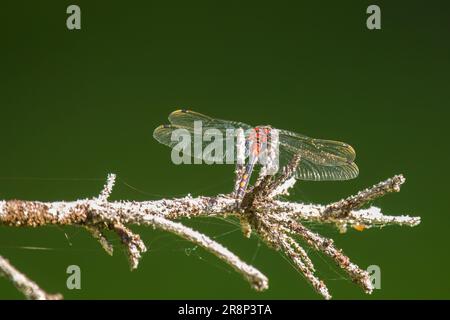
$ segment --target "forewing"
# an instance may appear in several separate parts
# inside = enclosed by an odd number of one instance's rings
[[[172,148],[178,145],[180,141],[180,135],[188,134],[191,143],[190,154],[195,158],[205,160],[203,157],[203,151],[211,147],[211,143],[220,143],[222,146],[222,156],[217,156],[218,158],[223,159],[224,162],[229,161],[236,161],[237,153],[236,149],[235,136],[225,135],[225,133],[220,131],[209,131],[209,133],[205,133],[204,131],[198,132],[192,128],[172,124],[170,125],[162,125],[156,128],[153,133],[153,137],[159,142]],[[200,148],[196,149],[194,148],[199,146]],[[199,144],[194,146],[194,144]]]
[[[208,116],[194,111],[188,110],[179,110],[172,112],[169,116],[169,120],[171,124],[191,129],[194,129],[194,121],[201,121],[202,126],[204,130],[208,129],[213,128],[223,131],[227,129],[235,129],[242,128],[244,131],[253,128],[249,125],[244,123],[233,121],[224,120],[212,118]]]

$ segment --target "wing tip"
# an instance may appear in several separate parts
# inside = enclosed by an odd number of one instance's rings
[[[179,116],[182,114],[188,115],[195,116],[206,119],[212,119],[212,118],[204,114],[191,110],[192,109],[180,108],[182,109],[178,109],[170,113],[168,118],[171,120],[175,117]]]
[[[163,124],[161,125],[160,125],[154,129],[153,134],[152,136],[158,141],[159,141],[158,139],[158,135],[159,131],[163,129],[167,129],[172,128],[172,125],[168,124]]]
[[[349,172],[350,170],[348,177],[345,179],[343,180],[351,180],[357,178],[359,174],[359,168],[355,162],[348,163],[349,167],[350,165]]]
[[[187,109],[178,109],[174,111],[169,114],[168,118],[169,120],[173,117],[179,115],[177,114],[188,113],[191,111]]]

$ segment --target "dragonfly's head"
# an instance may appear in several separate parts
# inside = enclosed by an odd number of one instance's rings
[[[262,130],[267,129],[271,129],[273,128],[269,125],[260,125],[254,128],[257,129]]]
[[[257,133],[259,135],[267,135],[271,133],[272,129],[273,128],[269,125],[259,125],[254,128],[255,133]]]

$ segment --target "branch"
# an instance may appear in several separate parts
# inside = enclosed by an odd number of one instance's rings
[[[290,232],[294,232],[302,238],[308,244],[315,249],[322,252],[334,260],[337,265],[346,271],[353,281],[358,284],[364,289],[366,293],[372,293],[373,287],[368,272],[362,269],[355,264],[351,262],[349,258],[340,250],[334,246],[334,241],[311,231],[303,226],[302,224],[291,220],[290,227],[285,231]]]
[[[401,175],[397,175],[393,177],[371,187],[359,192],[355,195],[331,204],[325,207],[322,213],[323,216],[328,217],[339,218],[343,218],[347,217],[350,212],[355,209],[359,208],[368,202],[392,192],[400,192],[400,186],[405,182],[405,178]]]
[[[274,210],[278,210],[281,216],[288,216],[298,220],[329,224],[335,224],[341,232],[346,232],[348,225],[360,231],[370,228],[377,227],[382,227],[390,225],[394,225],[414,227],[421,223],[421,218],[407,215],[394,216],[384,215],[378,207],[372,206],[366,209],[358,209],[367,203],[392,192],[399,192],[401,184],[403,184],[405,180],[401,174],[388,179],[347,198],[325,206],[319,205],[307,205],[299,203],[276,201]]]
[[[267,175],[266,171],[264,166],[259,173],[259,176],[255,185],[251,192],[248,193],[246,201],[250,204],[256,199],[267,198],[272,199],[281,195],[288,195],[288,190],[294,186],[296,182],[295,175],[296,169],[300,163],[300,155],[294,155],[290,162],[281,170],[281,174],[277,175]]]
[[[115,174],[108,174],[106,183],[105,184],[100,194],[97,199],[102,202],[106,202],[112,192],[112,190],[115,184],[116,176]]]
[[[14,285],[27,299],[32,300],[58,300],[62,299],[62,294],[48,294],[42,289],[34,282],[29,279],[23,274],[10,264],[8,260],[0,256],[0,275],[2,275],[9,279]]]
[[[109,255],[113,253],[112,247],[101,230],[108,229],[116,232],[127,249],[130,262],[131,269],[137,268],[141,254],[147,250],[139,235],[133,234],[131,230],[127,228],[125,224],[145,225],[171,232],[204,248],[221,259],[244,276],[255,290],[265,290],[268,286],[268,279],[258,270],[242,261],[238,257],[221,245],[208,237],[180,224],[169,220],[164,217],[188,217],[192,215],[200,215],[209,212],[228,210],[234,201],[229,198],[203,198],[194,199],[187,197],[179,199],[142,202],[106,202],[100,196],[98,198],[68,202],[55,202],[49,203],[13,200],[0,202],[0,224],[12,226],[23,226],[36,227],[50,224],[65,225],[76,225],[85,227],[97,238]]]
[[[220,244],[210,238],[179,223],[174,222],[158,216],[147,216],[143,222],[143,224],[149,224],[167,231],[171,232],[204,248],[215,255],[222,260],[227,263],[237,271],[242,274],[255,290],[260,291],[268,288],[268,280],[266,276],[253,267],[240,260],[237,256]]]
[[[106,184],[97,198],[72,201],[47,202],[14,200],[0,201],[0,224],[11,226],[22,226],[35,227],[47,225],[72,225],[84,227],[97,239],[108,254],[113,254],[113,248],[103,232],[110,229],[118,235],[127,251],[131,269],[137,268],[140,257],[147,249],[139,235],[133,233],[129,227],[133,225],[143,225],[161,229],[177,235],[202,247],[222,260],[243,276],[255,290],[263,290],[268,288],[268,279],[260,271],[242,261],[233,253],[207,236],[172,220],[197,217],[224,217],[232,215],[240,219],[244,234],[248,237],[253,232],[268,245],[285,253],[318,293],[326,299],[331,298],[328,288],[315,274],[314,265],[301,245],[296,240],[296,236],[309,246],[326,254],[369,294],[373,290],[367,272],[356,265],[339,249],[335,246],[332,239],[328,239],[308,229],[304,224],[312,222],[336,225],[344,233],[349,225],[359,230],[366,228],[394,225],[417,226],[420,222],[420,217],[382,215],[380,208],[373,207],[361,209],[364,204],[388,193],[397,192],[404,181],[403,176],[396,176],[338,202],[327,205],[307,204],[278,200],[279,196],[285,194],[296,182],[294,174],[300,160],[299,156],[294,156],[290,163],[277,175],[268,175],[263,169],[255,185],[247,190],[242,199],[236,199],[236,194],[207,197],[202,196],[194,198],[190,196],[180,198],[138,202],[130,201],[109,201],[116,175],[109,175]],[[239,165],[236,170],[236,181],[240,180],[243,173],[243,166]]]
[[[281,232],[275,228],[276,231],[269,232],[266,234],[270,240],[275,242],[278,244],[278,248],[282,250],[292,261],[299,271],[303,274],[305,278],[320,295],[327,300],[332,299],[328,289],[323,281],[320,280],[315,274],[315,269],[313,264],[306,252],[296,241],[285,232]]]

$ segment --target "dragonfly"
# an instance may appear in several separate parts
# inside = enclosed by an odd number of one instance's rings
[[[258,160],[262,155],[263,151],[268,149],[271,144],[271,140],[276,141],[276,147],[280,165],[286,164],[295,156],[300,157],[300,161],[295,171],[295,178],[299,180],[316,181],[337,181],[353,179],[358,176],[359,170],[354,161],[356,156],[355,151],[349,144],[337,141],[311,138],[301,134],[286,130],[277,129],[267,125],[253,127],[245,123],[218,119],[193,111],[184,109],[172,112],[168,118],[170,124],[162,125],[156,128],[153,133],[153,137],[159,142],[173,148],[178,142],[173,137],[174,131],[183,129],[194,137],[193,141],[201,141],[203,149],[212,139],[205,139],[205,133],[210,129],[223,133],[221,137],[223,143],[227,144],[227,140],[235,139],[235,136],[225,134],[227,130],[236,130],[240,129],[244,132],[245,152],[245,157],[249,159],[245,166],[235,194],[239,198],[245,194],[251,175]],[[195,129],[195,122],[202,124],[202,132]],[[232,150],[234,161],[240,152]],[[229,149],[223,156],[229,156]],[[191,156],[199,158],[201,154]]]

